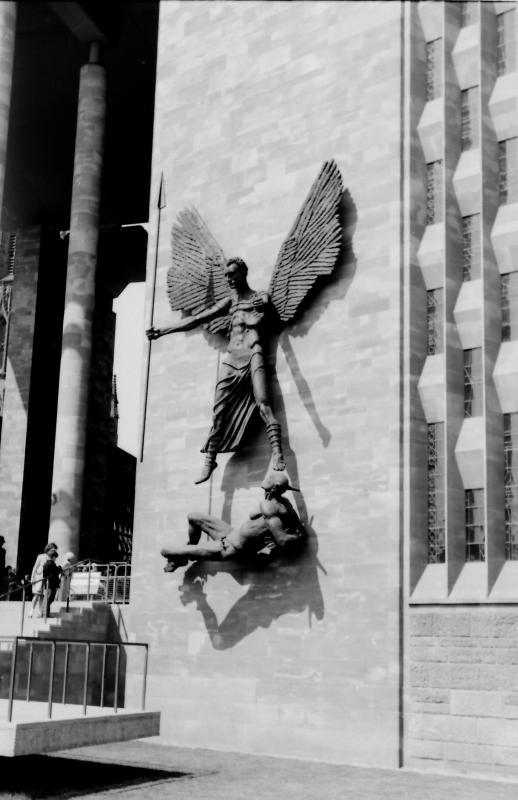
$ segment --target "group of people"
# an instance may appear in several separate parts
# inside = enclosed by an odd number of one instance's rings
[[[43,617],[43,609],[46,596],[46,616],[50,616],[50,607],[56,596],[58,589],[61,589],[60,600],[67,600],[72,570],[75,560],[75,555],[69,551],[65,556],[63,564],[58,564],[58,554],[57,545],[53,542],[49,542],[37,557],[31,575],[31,585],[33,597],[29,617],[36,616]]]
[[[0,534],[0,599],[11,599],[13,590],[21,586],[15,571],[11,565],[6,565],[6,552],[4,547],[5,541],[5,537]],[[15,596],[13,599],[17,599]]]

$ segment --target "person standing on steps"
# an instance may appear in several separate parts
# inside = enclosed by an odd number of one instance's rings
[[[50,616],[50,609],[51,605],[54,600],[61,581],[62,568],[58,566],[56,562],[58,555],[58,551],[55,549],[50,549],[47,553],[47,558],[43,566],[43,578],[46,585],[47,593],[47,598],[46,617]]]
[[[0,597],[5,594],[8,590],[6,564],[5,566],[6,558],[6,552],[4,547],[5,539],[1,534],[0,537]]]
[[[61,566],[62,573],[59,600],[64,603],[68,600],[70,593],[70,588],[74,566],[77,560],[75,554],[71,552],[66,552],[64,561]]]
[[[57,545],[53,542],[49,542],[43,549],[42,553],[37,556],[31,575],[32,590],[33,596],[31,608],[28,616],[32,617],[36,612],[36,616],[41,617],[42,615],[44,594],[43,571],[43,567],[47,560],[47,555],[50,550],[57,550]]]

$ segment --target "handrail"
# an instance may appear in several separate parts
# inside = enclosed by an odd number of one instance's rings
[[[98,598],[114,604],[125,603],[129,602],[129,593],[131,578],[131,564],[123,561],[101,562],[96,561],[91,558],[86,558],[63,569],[63,574],[70,582],[75,574],[87,574],[88,580],[85,596],[88,601],[93,596],[104,595]],[[39,578],[34,581],[17,586],[0,596],[0,601],[7,600],[21,592],[22,607],[21,612],[20,635],[23,634],[27,590],[36,584],[40,584],[48,579]],[[99,570],[102,574],[100,580],[105,581],[102,592],[91,592],[92,573]],[[45,621],[47,620],[47,610],[48,588],[47,583],[43,583],[45,587],[44,598],[45,608],[43,616]],[[70,609],[70,593],[67,592],[66,601],[66,612]],[[122,593],[122,600],[117,596]]]
[[[11,595],[21,591],[23,592],[27,589],[40,582],[44,579],[39,578],[34,581],[17,586],[5,593],[0,596],[0,601],[5,600],[3,599],[11,596]],[[88,558],[69,566],[71,566],[74,570],[78,566],[88,563],[92,563],[92,559]],[[66,569],[69,571],[69,568]]]
[[[56,667],[56,654],[58,645],[65,645],[65,652],[62,695],[62,704],[66,704],[66,693],[68,677],[69,655],[69,649],[71,645],[85,646],[85,662],[83,676],[83,714],[87,716],[88,682],[90,670],[90,656],[92,647],[99,646],[103,647],[102,678],[100,704],[104,708],[105,692],[105,672],[107,647],[116,647],[116,663],[113,702],[113,710],[116,714],[118,710],[119,676],[120,670],[120,656],[122,647],[144,647],[144,661],[141,703],[142,710],[145,710],[147,684],[148,656],[149,647],[147,643],[139,642],[121,642],[79,639],[75,640],[69,639],[58,640],[27,636],[12,637],[14,642],[11,660],[11,670],[9,687],[7,719],[12,722],[16,677],[16,669],[21,644],[29,643],[30,648],[26,692],[26,702],[30,702],[30,694],[33,658],[33,648],[35,644],[47,645],[51,647],[51,658],[49,674],[48,703],[48,719],[52,717],[54,682]]]

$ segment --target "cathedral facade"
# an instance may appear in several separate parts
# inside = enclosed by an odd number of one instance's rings
[[[265,427],[253,424],[237,452],[221,454],[209,482],[195,484],[211,419],[215,384],[224,354],[207,332],[177,333],[151,342],[142,380],[142,450],[138,459],[128,631],[150,644],[149,703],[162,709],[162,737],[174,744],[370,765],[513,775],[518,765],[518,589],[518,505],[513,459],[517,435],[516,276],[518,269],[518,10],[514,2],[202,2],[122,3],[116,13],[95,16],[83,3],[18,4],[2,3],[3,134],[2,301],[3,420],[0,447],[0,522],[13,559],[29,557],[48,536],[88,556],[100,528],[95,511],[108,439],[112,339],[111,300],[126,282],[146,278],[148,323],[161,330],[181,320],[166,296],[173,226],[183,208],[195,207],[226,255],[245,259],[252,288],[266,292],[278,253],[323,162],[333,159],[344,178],[343,247],[335,269],[292,323],[272,339],[268,364],[273,405],[280,423],[293,503],[307,531],[307,546],[299,558],[262,569],[231,563],[165,573],[159,550],[187,540],[187,514],[210,514],[234,527],[248,517],[272,463]]]

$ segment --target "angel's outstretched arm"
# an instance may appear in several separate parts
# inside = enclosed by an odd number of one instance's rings
[[[231,301],[229,297],[217,303],[197,314],[188,317],[175,325],[165,328],[159,329],[151,328],[146,331],[148,339],[156,339],[168,334],[178,332],[191,330],[220,316],[227,313]]]

